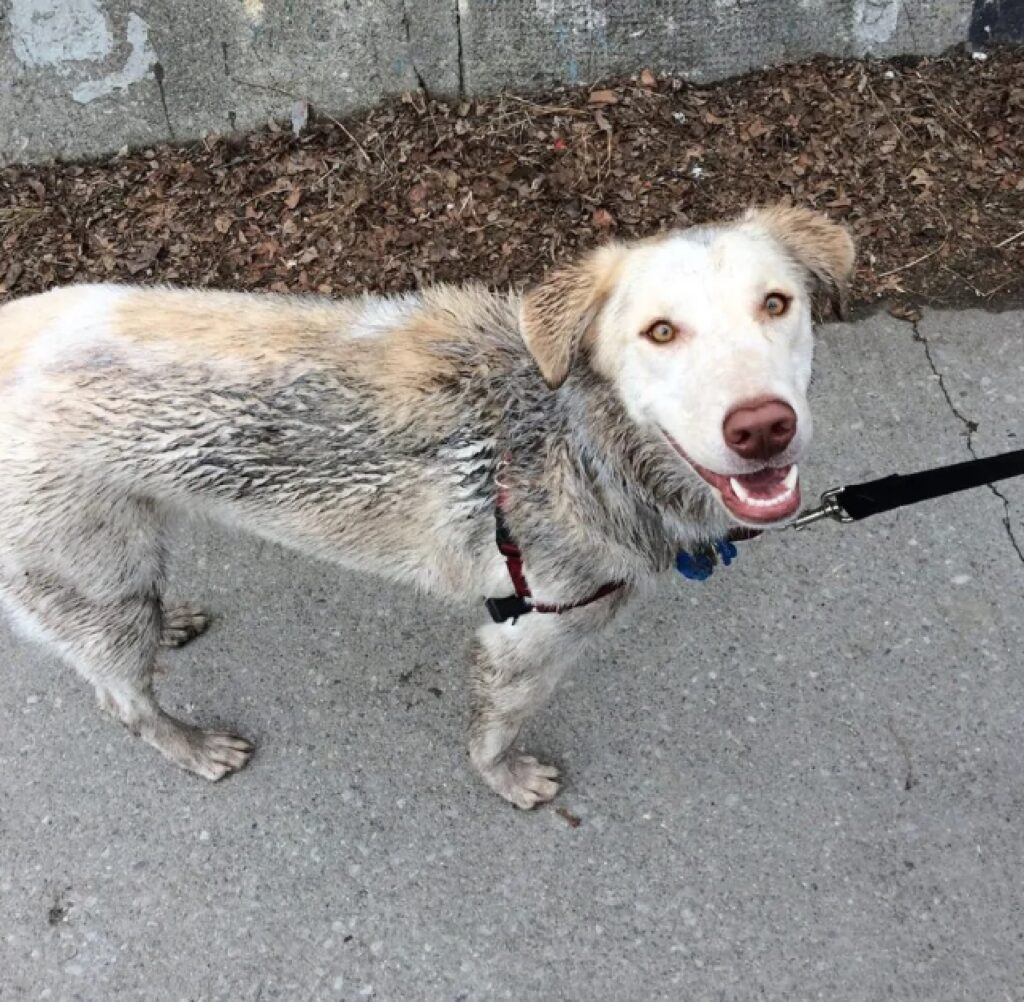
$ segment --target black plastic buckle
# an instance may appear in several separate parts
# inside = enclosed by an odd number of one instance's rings
[[[523,597],[514,595],[500,598],[485,598],[485,605],[493,621],[497,623],[503,623],[510,619],[516,621],[519,617],[532,612],[532,607]]]

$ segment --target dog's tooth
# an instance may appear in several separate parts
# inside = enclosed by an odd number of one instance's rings
[[[731,488],[738,498],[745,503],[751,503],[753,500],[749,493],[738,480],[736,477],[730,477],[729,483]]]
[[[798,481],[799,475],[799,469],[797,464],[793,464],[791,467],[789,472],[784,479],[783,483],[787,490],[790,491],[794,489]]]

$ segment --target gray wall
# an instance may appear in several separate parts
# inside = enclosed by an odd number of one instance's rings
[[[820,52],[839,55],[933,53],[969,38],[980,6],[998,18],[1001,7],[1020,11],[1013,0],[853,0],[163,0],[0,0],[0,161],[105,153],[121,146],[244,129],[287,117],[297,98],[335,115],[365,108],[386,97],[421,87],[437,97],[490,93],[504,88],[525,91],[558,82],[585,83],[647,67],[701,82]]]

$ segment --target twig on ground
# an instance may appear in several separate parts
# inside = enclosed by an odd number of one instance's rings
[[[365,163],[369,166],[373,162],[370,156],[366,150],[362,145],[342,123],[333,117],[325,114],[324,117],[338,127],[342,132],[357,149],[364,159]]]
[[[998,249],[1007,246],[1011,244],[1024,235],[1024,229],[1021,229],[1016,233],[1002,241],[994,245],[994,248]]]
[[[929,259],[939,253],[946,245],[945,238],[942,243],[931,251],[907,263],[877,275],[876,278],[881,279],[907,270]]]

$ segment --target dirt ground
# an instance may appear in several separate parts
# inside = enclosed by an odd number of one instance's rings
[[[298,135],[287,125],[243,136],[128,151],[98,162],[7,167],[0,171],[0,300],[64,283],[98,279],[346,294],[363,290],[400,291],[431,280],[481,279],[496,286],[523,283],[596,242],[731,216],[749,204],[787,200],[820,208],[851,225],[860,247],[856,301],[1003,306],[1024,300],[1024,47],[993,49],[984,59],[963,52],[939,58],[868,62],[817,59],[701,88],[643,74],[594,88],[449,105],[415,94],[359,117],[338,121],[313,109]]]

